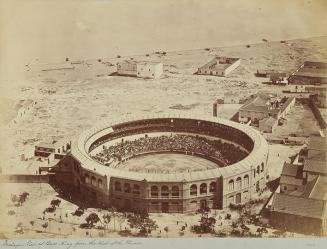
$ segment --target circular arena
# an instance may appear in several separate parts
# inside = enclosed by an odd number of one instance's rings
[[[266,187],[267,171],[268,144],[259,132],[248,126],[227,120],[212,117],[184,116],[161,116],[133,117],[122,120],[105,122],[97,125],[81,134],[79,138],[72,144],[71,153],[62,160],[59,167],[62,174],[56,174],[57,181],[63,184],[73,186],[80,196],[91,203],[106,207],[113,206],[120,210],[134,211],[184,213],[209,208],[223,209],[232,204],[242,204],[256,197]]]

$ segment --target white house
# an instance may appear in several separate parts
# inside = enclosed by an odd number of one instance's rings
[[[142,61],[126,60],[117,63],[117,74],[142,78],[151,78],[156,79],[160,78],[163,73],[163,64],[159,62]]]

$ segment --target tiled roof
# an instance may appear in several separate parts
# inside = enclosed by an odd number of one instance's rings
[[[240,111],[251,111],[264,112],[268,112],[268,107],[267,102],[269,101],[270,97],[264,94],[260,94],[247,101],[246,102],[240,109]]]
[[[326,162],[327,154],[327,152],[323,151],[311,150],[308,151],[308,155],[307,159],[311,160],[320,161]]]
[[[308,147],[307,145],[308,150],[314,150],[323,151],[327,151],[327,142],[326,138],[320,137],[311,137],[309,142]]]
[[[294,196],[285,194],[275,193],[273,198],[272,207],[272,211],[302,216],[321,219],[326,216],[325,212],[325,202],[321,200],[311,199]]]
[[[305,67],[311,67],[313,66],[319,68],[327,68],[327,63],[325,62],[319,62],[305,61],[303,65]]]
[[[277,120],[277,119],[270,117],[268,117],[260,121],[261,124],[261,122],[267,125],[272,126],[276,124]]]
[[[315,183],[309,196],[309,197],[313,199],[324,200],[326,201],[327,199],[327,177],[323,176],[318,176],[317,179],[316,183]]]
[[[280,183],[283,184],[287,184],[301,186],[303,185],[303,179],[301,178],[297,178],[292,176],[282,175],[280,179]]]
[[[298,165],[286,163],[284,163],[284,164],[281,175],[290,176],[295,176],[293,177],[299,176],[303,168],[303,166],[302,165]]]
[[[317,173],[323,174],[327,174],[327,166],[326,161],[320,161],[310,160],[306,159],[304,163],[304,167],[303,170],[305,171]]]

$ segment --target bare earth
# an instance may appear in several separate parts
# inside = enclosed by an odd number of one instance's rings
[[[6,83],[8,97],[13,101],[30,98],[37,102],[33,112],[17,123],[9,126],[2,124],[0,155],[2,160],[2,173],[34,173],[40,163],[32,159],[25,161],[20,161],[20,155],[24,153],[27,158],[32,158],[34,145],[40,141],[66,137],[74,137],[103,119],[114,119],[127,115],[158,113],[194,113],[212,115],[212,103],[218,98],[222,98],[225,92],[230,91],[248,90],[253,93],[260,90],[281,94],[285,87],[262,84],[265,79],[253,76],[257,69],[274,69],[292,73],[304,60],[327,61],[327,36],[309,39],[288,41],[287,43],[269,42],[252,45],[248,48],[244,46],[196,50],[175,52],[167,52],[166,56],[150,53],[149,57],[143,56],[132,56],[136,59],[160,61],[164,62],[164,76],[158,80],[147,80],[129,77],[109,76],[115,69],[116,58],[98,58],[102,61],[93,60],[85,61],[81,64],[76,64],[72,70],[41,71],[40,65],[30,65],[31,70],[25,73],[24,80]],[[74,237],[85,236],[85,230],[72,227],[72,223],[80,224],[84,218],[72,217],[69,213],[77,208],[74,205],[62,200],[61,209],[56,211],[56,215],[51,222],[51,229],[44,234],[35,230],[42,230],[42,212],[57,194],[48,184],[3,184],[0,198],[1,210],[5,214],[12,209],[17,213],[13,216],[5,215],[6,219],[0,223],[0,230],[8,237],[49,237],[53,236]],[[291,133],[307,136],[320,129],[308,107],[299,103],[288,115],[286,124],[279,128],[276,136],[283,137]],[[193,73],[215,55],[242,57],[242,65],[228,77],[224,78],[212,76],[198,76]],[[180,227],[175,221],[187,221],[188,225],[197,223],[200,215],[181,215],[156,214],[151,216],[159,223],[159,229],[152,236],[178,236]],[[282,145],[270,145],[269,172],[273,179],[279,176],[283,162],[290,156],[302,148]],[[10,195],[21,191],[27,191],[31,194],[22,207],[14,207],[10,201]],[[220,117],[231,118],[237,111],[240,105],[225,105],[217,111]],[[17,234],[13,232],[18,221],[23,223],[26,230],[24,234]],[[68,212],[68,219],[63,218],[63,224],[55,220],[61,215],[57,212]],[[52,68],[64,67],[68,64],[64,62],[59,65],[46,65],[41,68]],[[105,236],[117,236],[114,227],[110,227]],[[218,226],[220,230],[230,227],[229,220]],[[101,236],[101,230],[90,231],[91,236]],[[162,230],[166,225],[170,228],[168,234]],[[230,211],[217,211],[217,213],[231,212],[235,218],[237,214]],[[184,236],[192,236],[191,232],[187,230]],[[9,231],[3,231],[7,228],[13,228]],[[8,103],[1,99],[1,104]],[[29,223],[35,221],[34,227]],[[8,107],[8,112],[14,111]],[[123,228],[127,223],[122,223]]]

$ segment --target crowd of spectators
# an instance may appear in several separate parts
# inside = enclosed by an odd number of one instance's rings
[[[100,138],[93,143],[89,148],[89,152],[100,145],[110,140],[117,138],[135,134],[140,134],[152,132],[168,131],[173,132],[184,132],[205,135],[220,138],[236,143],[240,145],[250,152],[253,148],[254,143],[247,135],[240,131],[234,128],[218,123],[211,122],[205,121],[201,121],[190,119],[177,119],[161,118],[163,119],[141,120],[120,124],[112,127],[114,131]]]
[[[210,140],[201,136],[178,134],[171,134],[169,135],[165,135],[154,137],[149,137],[147,136],[130,141],[123,141],[117,144],[108,147],[104,146],[102,151],[93,156],[93,159],[103,164],[108,165],[109,162],[120,162],[138,155],[153,152],[163,152],[168,151],[181,152],[191,154],[200,155],[209,159],[212,159],[217,162],[220,162],[221,166],[225,166],[236,162],[246,157],[248,153],[233,144],[224,143],[219,140]]]

